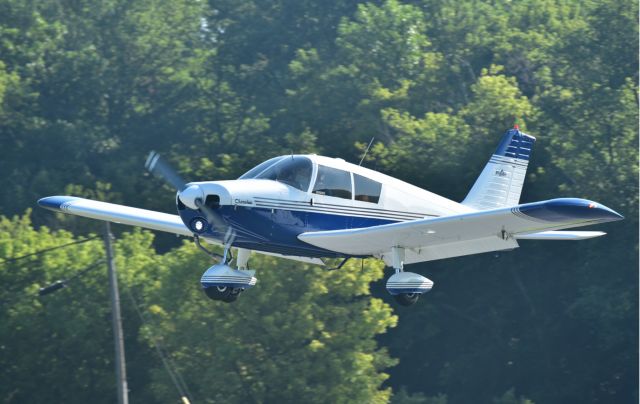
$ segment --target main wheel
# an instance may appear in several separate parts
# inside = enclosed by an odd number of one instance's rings
[[[233,300],[228,300],[232,293],[232,288],[225,286],[209,286],[211,287],[204,288],[204,292],[210,299],[215,300],[225,301],[226,302],[235,300],[237,298],[237,294]]]
[[[242,291],[242,289],[234,289],[236,288],[230,290],[232,291],[229,293],[230,294],[221,300],[227,303],[229,303],[233,302],[237,299],[239,295]]]
[[[401,293],[403,294],[398,294],[393,296],[397,303],[398,303],[403,306],[410,306],[414,304],[418,301],[420,294],[416,293]]]

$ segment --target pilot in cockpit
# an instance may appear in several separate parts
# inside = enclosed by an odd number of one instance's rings
[[[293,164],[289,165],[286,165],[280,168],[277,173],[277,181],[290,185],[298,189],[305,191],[308,186],[310,178],[310,168],[305,164]]]

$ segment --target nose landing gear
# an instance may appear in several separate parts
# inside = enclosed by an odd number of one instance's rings
[[[255,271],[234,269],[227,265],[221,263],[212,266],[204,273],[201,279],[201,284],[206,295],[213,300],[219,300],[229,303],[235,301],[241,292],[252,287],[256,284],[257,280],[253,275]]]
[[[236,262],[237,270],[228,265],[233,259],[230,253],[231,246],[229,242],[225,247],[220,263],[214,265],[207,269],[201,278],[201,284],[204,292],[210,299],[230,303],[235,301],[243,291],[252,287],[256,284],[257,280],[254,276],[255,271],[246,269],[251,250],[238,248],[237,253]],[[211,256],[219,256],[210,252],[200,244],[199,239],[196,237],[196,244]]]

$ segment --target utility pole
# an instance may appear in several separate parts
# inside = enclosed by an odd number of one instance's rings
[[[116,269],[112,247],[112,235],[110,229],[110,221],[105,222],[105,231],[104,240],[107,259],[109,283],[112,314],[112,326],[114,335],[115,349],[115,365],[117,384],[118,404],[128,404],[128,391],[126,375],[124,346],[118,286]]]

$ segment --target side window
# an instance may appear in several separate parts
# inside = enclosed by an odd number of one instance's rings
[[[363,176],[354,173],[355,199],[361,201],[374,203],[378,203],[380,198],[381,190],[381,184]]]
[[[318,175],[312,193],[347,199],[352,199],[351,176],[349,172],[329,167],[318,165]]]

